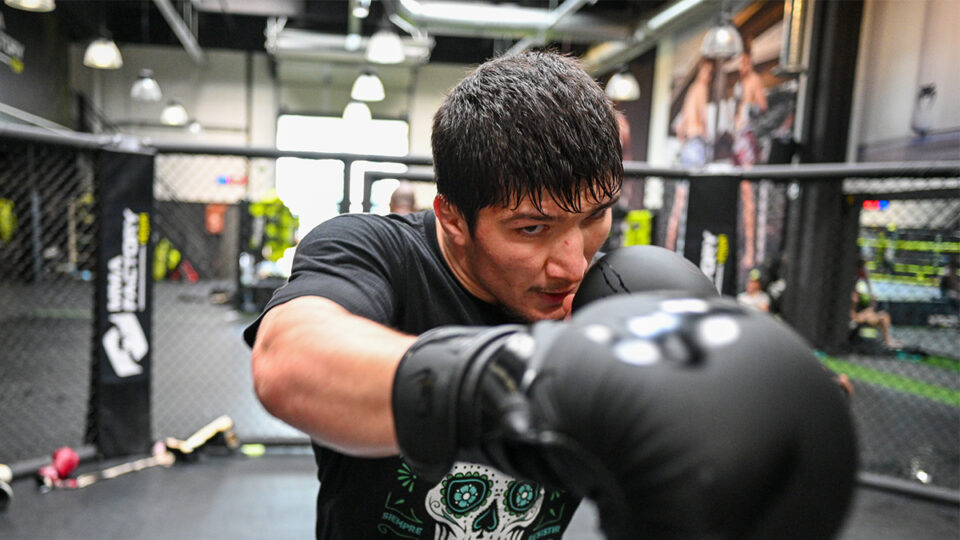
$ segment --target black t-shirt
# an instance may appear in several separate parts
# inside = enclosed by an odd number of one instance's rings
[[[560,539],[579,501],[567,493],[543,489],[539,485],[510,478],[486,466],[461,463],[437,486],[423,483],[400,457],[373,459],[351,457],[315,444],[314,450],[319,470],[320,488],[317,503],[317,537],[344,539],[377,538],[433,538],[436,527],[444,529],[443,538],[501,538]],[[311,231],[298,246],[289,282],[276,291],[264,311],[302,295],[320,296],[333,300],[351,312],[409,334],[418,334],[441,325],[493,325],[513,322],[504,311],[473,296],[459,282],[445,263],[436,238],[435,216],[429,210],[404,216],[344,215],[328,220]],[[248,345],[253,343],[260,318],[243,332]]]

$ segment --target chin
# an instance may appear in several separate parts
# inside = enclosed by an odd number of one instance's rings
[[[559,319],[563,318],[566,314],[562,312],[562,307],[550,311],[532,310],[526,306],[518,310],[516,307],[503,305],[502,308],[508,313],[509,317],[519,322],[528,323],[532,323],[544,320]]]
[[[538,311],[525,317],[529,322],[535,322],[543,320],[561,320],[565,318],[567,314],[561,306],[554,309],[543,311]]]

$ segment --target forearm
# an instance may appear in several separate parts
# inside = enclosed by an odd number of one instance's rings
[[[253,352],[253,375],[256,392],[264,407],[273,415],[305,432],[323,444],[352,455],[383,456],[398,453],[391,404],[393,378],[400,358],[416,339],[350,313],[332,301],[317,297],[302,297],[272,309],[263,318]]]

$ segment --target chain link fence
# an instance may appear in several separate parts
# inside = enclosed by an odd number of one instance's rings
[[[845,192],[855,196],[861,207],[857,243],[858,274],[852,277],[847,355],[822,358],[831,369],[849,375],[857,391],[852,402],[859,429],[862,469],[875,474],[956,491],[960,488],[960,343],[960,295],[957,264],[960,257],[960,178],[944,179],[890,179],[882,182],[870,179],[847,180]]]
[[[255,319],[266,300],[283,278],[278,278],[273,254],[282,254],[283,246],[273,245],[275,252],[264,252],[263,235],[278,232],[252,214],[261,202],[276,197],[272,193],[274,160],[219,155],[159,154],[155,161],[155,222],[151,240],[154,247],[154,310],[153,327],[152,430],[156,437],[186,435],[223,413],[231,416],[241,440],[274,441],[307,441],[305,435],[267,414],[254,395],[250,366],[250,350],[242,339],[242,330]],[[241,276],[240,259],[247,261],[247,275]]]
[[[960,487],[960,304],[957,261],[960,256],[960,178],[861,178],[844,180],[842,193],[824,199],[811,192],[825,187],[812,182],[752,180],[740,183],[735,256],[737,277],[736,295],[745,292],[752,277],[757,277],[763,292],[769,297],[770,312],[789,321],[784,305],[791,265],[800,265],[789,255],[803,252],[790,244],[804,243],[807,252],[824,259],[828,274],[800,274],[800,304],[808,303],[828,289],[830,280],[844,284],[835,303],[842,309],[818,313],[827,326],[838,328],[843,338],[839,346],[816,344],[823,365],[839,374],[846,374],[855,390],[851,401],[859,435],[861,472],[908,483],[945,489],[955,493]],[[692,179],[642,177],[626,180],[624,190],[625,207],[615,213],[615,222],[608,248],[633,243],[654,243],[683,253],[688,214],[685,207]],[[804,204],[832,204],[855,220],[856,241],[838,225],[816,234],[798,225]],[[857,268],[843,261],[862,261]]]
[[[34,458],[62,445],[81,446],[84,441],[91,381],[91,356],[94,327],[94,274],[96,270],[97,202],[95,196],[95,153],[34,143],[0,140],[0,463]]]
[[[845,336],[840,348],[819,348],[824,366],[851,379],[855,392],[851,401],[859,434],[862,472],[957,492],[960,487],[960,349],[958,342],[957,260],[960,256],[960,178],[846,179],[842,191],[806,181],[746,177],[736,188],[736,226],[732,242],[737,294],[756,276],[770,299],[771,311],[789,320],[783,287],[792,275],[801,308],[830,283],[826,275],[803,276],[789,256],[811,247],[842,286],[828,324]],[[253,395],[249,351],[241,336],[283,279],[300,224],[273,192],[277,158],[160,152],[155,159],[153,246],[155,279],[152,348],[152,436],[184,436],[220,414],[231,415],[242,440],[305,442],[307,436],[267,414]],[[38,457],[58,446],[83,444],[89,398],[97,222],[95,153],[3,139],[0,148],[0,462]],[[637,243],[653,243],[681,251],[688,219],[684,193],[696,179],[634,175],[626,180],[607,249]],[[813,234],[799,218],[806,206],[833,204],[855,219],[852,236],[839,229],[848,225],[841,220]],[[319,185],[342,185],[348,166],[330,167],[301,157]],[[856,322],[856,314],[870,308],[878,319]],[[859,271],[849,261],[862,261]]]

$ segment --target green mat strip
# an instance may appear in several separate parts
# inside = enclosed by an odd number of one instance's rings
[[[834,372],[845,374],[853,380],[874,384],[902,392],[921,397],[960,408],[960,391],[915,380],[904,376],[893,374],[844,361],[825,355],[819,355],[821,362]]]

